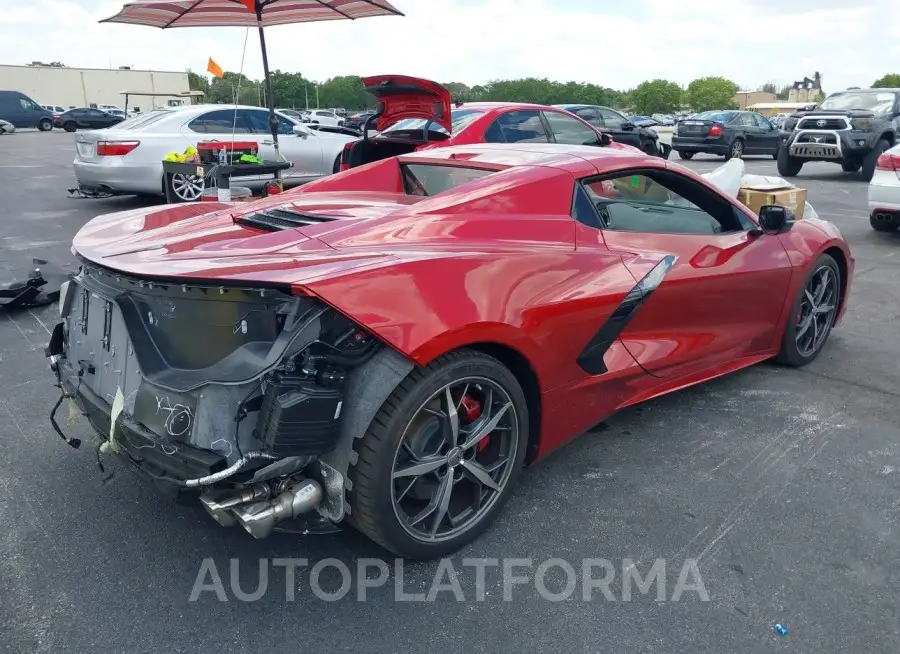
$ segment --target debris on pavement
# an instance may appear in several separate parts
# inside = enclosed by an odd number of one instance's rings
[[[780,636],[785,636],[789,633],[787,627],[781,624],[774,624],[774,631]]]
[[[13,309],[22,309],[43,306],[53,303],[59,299],[61,285],[69,279],[71,275],[55,265],[41,259],[32,259],[33,269],[23,278],[15,278],[7,282],[0,282],[0,306],[8,310]]]

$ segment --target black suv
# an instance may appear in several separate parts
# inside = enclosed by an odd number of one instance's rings
[[[872,179],[878,157],[895,144],[900,127],[900,89],[854,89],[833,94],[813,109],[793,114],[785,120],[777,160],[779,174],[786,178],[796,176],[806,161],[823,161],[837,163],[847,172],[861,171],[862,178],[867,182]]]

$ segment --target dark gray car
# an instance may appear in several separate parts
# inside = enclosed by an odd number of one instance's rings
[[[632,146],[648,154],[656,156],[660,154],[658,143],[658,135],[651,129],[637,125],[622,114],[615,110],[604,106],[577,104],[559,104],[555,106],[575,114],[601,131],[609,134],[614,141]]]
[[[682,159],[690,159],[697,153],[706,153],[718,155],[728,158],[739,158],[745,155],[767,155],[777,158],[780,141],[779,132],[766,117],[751,111],[725,110],[712,110],[699,113],[678,122],[672,140],[672,147]]]

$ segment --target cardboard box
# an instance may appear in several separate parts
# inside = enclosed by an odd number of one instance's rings
[[[755,213],[757,214],[762,206],[771,204],[785,206],[792,211],[796,220],[802,220],[806,202],[807,190],[796,187],[786,187],[782,184],[772,186],[764,184],[755,184],[748,187],[741,187],[738,194],[738,199]]]

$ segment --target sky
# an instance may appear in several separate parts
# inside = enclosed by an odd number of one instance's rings
[[[743,88],[754,89],[769,81],[781,85],[821,71],[825,91],[868,85],[886,73],[900,73],[900,0],[680,0],[393,0],[405,16],[274,27],[266,32],[271,69],[302,73],[308,79],[323,80],[336,75],[397,73],[472,85],[495,79],[533,76],[593,83],[617,89],[628,89],[647,79],[663,78],[686,84],[699,76],[720,75],[733,80]],[[118,67],[205,72],[209,56],[226,70],[239,71],[246,37],[245,75],[258,79],[263,74],[257,33],[243,28],[185,28],[164,31],[147,27],[97,23],[119,11],[123,0],[0,0],[0,64],[60,61],[71,67]]]

